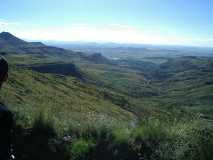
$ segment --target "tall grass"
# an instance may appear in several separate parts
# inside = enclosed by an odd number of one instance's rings
[[[28,130],[16,127],[15,146],[17,155],[20,160],[29,159],[39,159],[44,160],[48,159],[75,160],[128,160],[183,160],[211,160],[213,157],[213,132],[211,124],[199,119],[194,119],[190,121],[182,121],[170,123],[166,123],[155,119],[151,119],[143,123],[139,126],[135,128],[127,128],[122,126],[98,125],[91,125],[82,129],[77,129],[72,126],[70,128],[63,136],[57,134],[54,128],[54,125],[51,121],[47,120],[40,115],[39,118],[35,121],[32,129]]]

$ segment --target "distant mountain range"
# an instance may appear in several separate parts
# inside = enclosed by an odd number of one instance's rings
[[[68,50],[56,47],[48,46],[40,42],[27,42],[18,38],[10,33],[8,32],[3,32],[1,33],[0,34],[0,52],[18,53],[28,53],[32,54],[36,53],[45,54],[60,54],[61,56],[64,55],[73,53],[73,52]]]
[[[103,56],[114,59],[143,59],[147,57],[166,57],[164,56],[170,57],[191,56],[205,56],[209,57],[209,56],[213,57],[213,48],[211,47],[204,47],[182,46],[162,45],[140,44],[128,44],[122,43],[124,44],[116,43],[105,43],[99,42],[101,43],[83,42],[70,42],[50,41],[44,41],[44,43],[49,45],[80,52],[83,52],[89,54],[97,53],[97,52],[102,54]]]

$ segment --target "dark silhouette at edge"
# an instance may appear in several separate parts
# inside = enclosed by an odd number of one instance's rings
[[[9,160],[11,157],[11,137],[13,122],[13,114],[7,108],[4,104],[0,102],[0,160]],[[8,64],[6,60],[2,57],[0,57],[0,88],[2,87],[3,83],[7,80],[8,76]]]

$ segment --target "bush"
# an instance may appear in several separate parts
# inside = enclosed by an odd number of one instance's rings
[[[92,150],[93,150],[94,145],[95,145],[93,141],[92,140],[78,139],[76,140],[72,143],[72,144],[70,148],[71,150],[71,157],[75,160],[88,160]]]
[[[138,159],[143,159],[147,160],[151,159],[152,160],[165,159],[165,155],[167,154],[167,142],[171,141],[170,140],[170,136],[167,131],[166,124],[163,125],[163,124],[159,122],[161,121],[153,120],[145,123],[140,127],[133,130],[132,135],[133,138],[132,142],[131,146],[132,145],[134,150],[137,154],[138,155]]]

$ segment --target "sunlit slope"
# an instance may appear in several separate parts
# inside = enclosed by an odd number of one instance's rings
[[[9,79],[6,85],[4,85],[1,95],[1,98],[5,104],[14,111],[17,112],[16,117],[22,123],[25,125],[30,125],[34,118],[36,116],[41,113],[52,120],[54,120],[57,125],[65,128],[74,123],[74,124],[100,121],[101,123],[112,122],[133,122],[137,119],[133,114],[123,109],[119,106],[110,101],[105,98],[103,93],[92,86],[88,84],[84,84],[72,77],[56,76],[48,74],[44,74],[35,72],[21,68],[12,67],[10,72]]]

